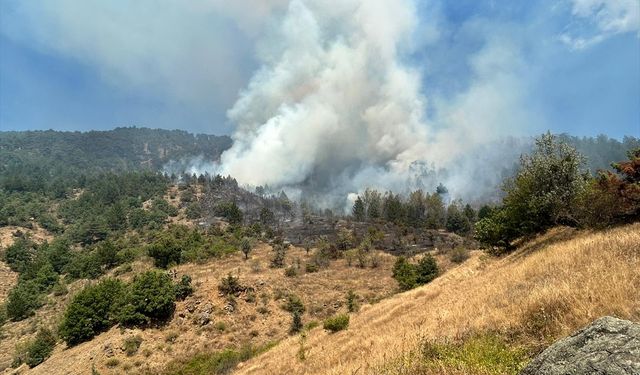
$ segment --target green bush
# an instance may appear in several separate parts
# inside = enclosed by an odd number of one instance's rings
[[[34,340],[28,347],[25,362],[28,365],[32,368],[43,362],[50,355],[54,348],[56,343],[56,339],[52,331],[48,329],[41,329],[36,336]]]
[[[130,285],[124,299],[124,303],[119,315],[119,320],[122,324],[129,325],[147,325],[154,322],[164,321],[171,317],[175,309],[175,290],[170,278],[167,274],[159,271],[148,271],[136,276]]]
[[[32,315],[37,308],[41,306],[40,290],[36,282],[32,280],[19,282],[10,292],[7,298],[6,307],[6,313],[9,319],[16,321],[22,320]]]
[[[358,300],[358,296],[351,290],[349,290],[346,296],[347,308],[349,312],[356,312],[359,308]]]
[[[294,311],[292,314],[292,321],[290,329],[290,334],[294,334],[300,332],[303,327],[302,318],[301,320],[301,315],[298,311]]]
[[[418,263],[416,270],[417,272],[417,284],[422,285],[430,282],[437,277],[439,272],[437,264],[435,258],[430,254],[424,255]]]
[[[332,332],[336,332],[344,330],[348,327],[350,318],[348,314],[339,314],[332,317],[325,319],[323,323],[323,328]]]
[[[233,295],[238,294],[246,289],[240,284],[239,278],[229,274],[223,278],[218,286],[218,290],[225,295]]]
[[[165,269],[172,264],[179,264],[181,259],[181,247],[176,239],[167,235],[159,239],[159,240],[148,246],[147,251],[149,256],[153,257],[155,266],[161,268]]]
[[[65,270],[70,277],[74,279],[82,279],[80,278],[95,279],[103,273],[99,258],[93,253],[85,251],[75,253],[70,262],[66,265]]]
[[[441,342],[425,340],[421,345],[422,363],[418,365],[426,374],[435,371],[439,373],[451,371],[456,373],[483,374],[518,374],[529,359],[527,351],[516,346],[510,345],[498,336],[486,334],[468,337],[460,341],[449,341]]]
[[[283,306],[284,310],[285,310],[293,314],[296,313],[300,314],[304,313],[305,309],[305,307],[301,299],[297,295],[293,294],[288,294],[286,304]]]
[[[399,257],[396,261],[394,265],[392,270],[394,279],[398,282],[400,289],[404,291],[409,290],[417,286],[417,280],[418,276],[415,266],[407,261],[405,257]]]
[[[106,279],[95,285],[86,287],[75,296],[65,311],[59,331],[60,336],[71,346],[88,340],[97,334],[107,329],[116,322],[119,306],[125,295],[126,287],[124,283],[116,279]]]
[[[409,262],[403,257],[399,257],[396,261],[392,270],[394,279],[398,282],[400,289],[404,291],[409,290],[418,286],[428,283],[437,277],[439,272],[437,264],[434,257],[429,254],[427,254],[415,265]]]
[[[137,335],[135,336],[130,336],[124,339],[123,344],[123,349],[126,355],[128,356],[132,356],[137,353],[138,350],[143,340],[141,336]]]
[[[183,300],[187,297],[192,294],[194,290],[191,284],[192,280],[189,275],[183,275],[179,283],[175,284],[175,292],[177,300]]]

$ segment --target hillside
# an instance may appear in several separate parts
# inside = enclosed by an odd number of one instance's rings
[[[217,160],[222,152],[231,146],[231,139],[227,136],[219,136],[200,134],[195,135],[181,130],[169,130],[129,127],[106,131],[66,132],[49,130],[45,131],[0,132],[0,173],[5,174],[17,169],[40,168],[49,175],[54,176],[61,174],[69,175],[69,171],[88,173],[147,169],[158,170],[169,161],[202,156],[207,160]]]
[[[635,321],[640,320],[640,243],[640,223],[602,232],[575,232],[570,229],[557,228],[527,244],[505,258],[494,260],[478,252],[467,262],[427,285],[392,297],[372,306],[367,306],[353,316],[348,331],[330,335],[319,328],[310,331],[304,344],[306,352],[304,362],[299,359],[300,341],[298,337],[290,338],[264,354],[243,364],[237,374],[428,374],[501,373],[497,370],[463,365],[463,361],[427,361],[424,349],[430,341],[463,340],[478,334],[495,333],[513,347],[520,347],[532,354],[556,339],[567,335],[576,329],[603,315],[611,315]]]

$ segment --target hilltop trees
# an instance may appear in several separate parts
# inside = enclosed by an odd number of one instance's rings
[[[640,148],[628,152],[628,160],[612,164],[614,171],[600,171],[597,177],[591,181],[581,198],[581,208],[582,224],[586,226],[599,227],[604,227],[614,223],[640,220]]]
[[[518,237],[530,235],[558,224],[577,225],[578,219],[575,214],[579,197],[585,189],[589,176],[583,169],[585,159],[574,149],[559,140],[552,134],[548,133],[535,140],[535,148],[531,154],[521,156],[520,169],[514,177],[506,180],[503,188],[506,194],[502,206],[495,209],[486,217],[480,220],[476,226],[476,238],[488,246],[509,247],[512,240]]]

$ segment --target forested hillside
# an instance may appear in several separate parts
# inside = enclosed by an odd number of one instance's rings
[[[128,171],[146,169],[160,169],[167,161],[188,157],[200,156],[209,160],[216,160],[231,144],[231,139],[227,136],[220,136],[201,134],[196,135],[180,130],[168,130],[128,127],[105,131],[75,132],[46,131],[0,132],[0,174],[4,180],[20,171],[19,175],[29,175],[38,171],[47,176],[64,176],[79,172],[87,174],[111,171]]]

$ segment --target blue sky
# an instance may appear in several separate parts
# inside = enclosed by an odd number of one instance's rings
[[[224,2],[216,0],[185,2],[167,1],[163,7],[152,1],[112,2],[69,0],[32,2],[5,0],[0,3],[0,130],[46,129],[69,130],[109,129],[117,126],[134,125],[219,134],[232,132],[235,126],[225,116],[265,58],[265,45],[274,42],[263,36],[286,7],[286,0]],[[448,108],[473,101],[474,87],[489,88],[500,95],[496,99],[514,106],[515,116],[505,115],[515,134],[535,134],[547,129],[579,135],[640,136],[640,3],[636,0],[497,1],[458,0],[454,1],[422,1],[415,5],[419,23],[403,53],[404,61],[422,73],[422,92],[427,99],[427,115],[436,118],[434,103],[445,103]],[[476,109],[471,103],[463,107],[473,119]]]

